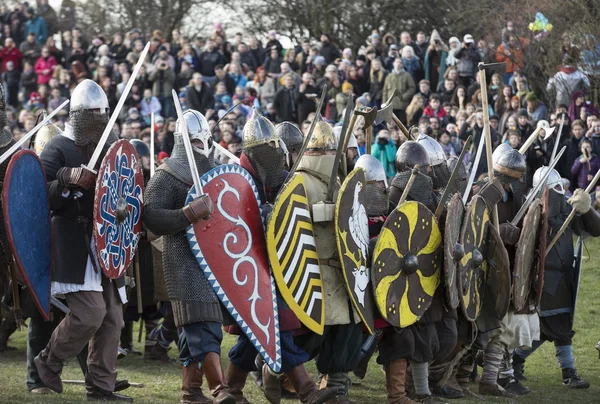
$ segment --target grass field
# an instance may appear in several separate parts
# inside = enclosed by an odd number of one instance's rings
[[[529,380],[524,383],[532,389],[531,395],[514,400],[488,399],[485,402],[496,403],[515,401],[526,404],[555,403],[583,404],[590,403],[600,403],[600,360],[594,346],[600,337],[600,240],[589,240],[586,244],[583,272],[575,327],[577,332],[574,341],[574,351],[576,358],[576,365],[581,376],[590,381],[592,388],[585,390],[569,390],[561,385],[561,375],[555,358],[553,345],[545,344],[526,362],[526,374]],[[162,364],[146,362],[138,356],[129,356],[118,362],[119,379],[125,378],[130,381],[145,384],[144,388],[131,388],[125,392],[132,396],[137,403],[178,403],[181,384],[181,371],[178,364]],[[25,359],[26,331],[14,334],[9,344],[15,346],[19,350],[0,353],[0,403],[73,403],[83,401],[85,389],[81,386],[65,385],[64,393],[39,396],[28,393],[25,386]],[[351,391],[351,398],[358,403],[386,403],[384,376],[374,358],[366,378],[361,386],[354,386]],[[262,394],[250,378],[246,388],[248,399],[255,403],[267,403]],[[82,379],[81,373],[74,357],[64,369],[63,379]],[[227,336],[223,345],[223,352],[227,353],[233,342],[233,338]],[[453,403],[472,403],[476,401],[460,400],[452,400]],[[309,370],[316,376],[314,365],[308,364]],[[178,354],[175,346],[171,352],[174,357]],[[472,389],[476,392],[477,386],[473,385]]]

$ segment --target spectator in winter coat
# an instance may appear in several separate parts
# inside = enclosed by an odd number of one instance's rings
[[[6,94],[7,104],[17,109],[19,105],[18,95],[19,89],[20,84],[21,74],[15,67],[14,63],[10,60],[6,65],[7,70],[2,75],[2,80],[6,85]]]
[[[429,99],[428,105],[423,112],[423,116],[432,117],[438,118],[439,120],[443,119],[446,115],[446,111],[441,106],[440,96],[436,94],[432,94]]]
[[[387,71],[389,71],[393,70],[393,63],[395,59],[395,58],[399,56],[399,46],[395,44],[391,44],[389,47],[387,56],[384,61],[384,66]]]
[[[508,44],[506,43],[501,44],[497,49],[496,54],[496,61],[500,63],[506,63],[506,70],[502,78],[503,83],[507,85],[509,84],[510,80],[516,71],[523,69],[524,65],[524,59],[523,50],[528,44],[528,39],[520,38],[515,35],[509,35],[509,39]]]
[[[572,102],[569,106],[568,110],[569,118],[573,120],[583,119],[582,112],[587,115],[599,116],[598,112],[594,105],[590,102],[585,102],[584,94],[580,91],[575,91],[572,95]]]
[[[221,83],[225,84],[227,92],[232,96],[235,92],[236,83],[234,79],[226,73],[222,65],[217,65],[214,70],[215,74],[213,78],[213,82],[212,86],[216,88],[216,84]],[[206,80],[206,78],[203,79]]]
[[[570,103],[572,94],[576,92],[582,92],[590,86],[590,81],[586,74],[585,74],[575,66],[561,66],[559,70],[553,77],[549,79],[546,90],[550,92],[556,92],[556,99],[555,104],[558,105],[563,104],[567,105]],[[578,117],[571,119],[579,119],[579,115]]]
[[[473,38],[471,34],[465,34],[463,41],[462,48],[455,53],[455,57],[458,59],[457,68],[462,86],[469,87],[474,80],[477,73],[477,66],[481,59]]]
[[[29,62],[33,65],[37,60],[41,54],[41,45],[36,42],[35,38],[35,34],[31,33],[26,37],[26,41],[21,43],[19,49],[24,59]]]
[[[140,103],[141,112],[141,116],[145,122],[146,126],[149,126],[151,122],[151,114],[160,115],[162,107],[157,97],[153,97],[151,89],[144,89],[144,96]]]
[[[281,73],[280,67],[283,62],[283,58],[281,57],[280,53],[276,47],[271,47],[269,55],[265,59],[263,66],[267,72],[269,76],[276,80],[277,75]]]
[[[576,182],[577,188],[586,189],[586,188],[600,168],[600,157],[592,153],[592,142],[587,139],[583,139],[580,143],[581,156],[575,160],[571,169],[571,175]]]
[[[2,73],[6,72],[6,66],[8,62],[12,62],[16,70],[19,70],[21,65],[21,61],[23,57],[22,53],[16,48],[15,43],[12,38],[6,38],[5,43],[5,47],[0,51],[1,69]]]
[[[438,32],[434,29],[430,38],[430,43],[425,55],[423,63],[423,67],[425,75],[425,79],[429,81],[432,89],[436,90],[440,81],[440,79],[444,77],[446,70],[446,60],[448,56],[448,48],[442,41]]]
[[[409,72],[415,83],[417,83],[422,75],[421,67],[420,62],[418,58],[415,54],[414,49],[410,46],[404,46],[401,53],[402,57],[402,61],[405,69]]]
[[[162,106],[162,117],[173,117],[177,114],[175,114],[173,102],[171,94],[175,80],[175,74],[173,70],[169,68],[167,61],[162,61],[155,70],[151,73],[149,78],[153,83],[153,95],[158,98]]]
[[[228,75],[232,78],[234,83],[235,83],[235,87],[240,87],[244,90],[246,86],[248,82],[248,81],[246,77],[241,70],[241,66],[240,65],[236,63],[232,63],[229,67],[229,71]]]
[[[299,124],[308,118],[310,114],[316,111],[316,103],[307,96],[310,94],[318,94],[318,89],[310,73],[305,73],[302,77],[302,82],[296,92],[296,97],[295,104],[297,107],[297,123]],[[287,83],[288,77],[294,77],[291,75],[285,78]],[[277,96],[274,103],[277,104]],[[278,112],[278,116],[281,117],[279,114]]]
[[[278,122],[288,121],[295,122],[297,121],[297,107],[296,94],[297,90],[294,83],[294,77],[291,75],[287,75],[284,80],[284,86],[278,90],[274,98],[273,105],[275,109]],[[303,77],[306,75],[310,76],[311,81],[312,78],[309,73],[304,73]]]
[[[48,48],[44,47],[41,54],[40,58],[36,61],[34,69],[38,77],[38,85],[44,84],[48,84],[53,74],[55,66],[57,65],[57,61],[54,57],[50,55]]]
[[[321,44],[320,55],[324,57],[327,64],[331,64],[332,63],[341,57],[340,51],[335,45],[331,43],[331,40],[329,34],[323,33],[320,38]]]
[[[48,37],[48,26],[45,20],[40,16],[36,16],[34,9],[31,7],[27,9],[25,14],[26,18],[30,20],[25,23],[25,34],[34,33],[36,41],[39,45],[44,45]]]
[[[388,178],[390,178],[394,176],[396,172],[394,164],[396,151],[396,148],[390,137],[388,130],[380,130],[374,142],[371,147],[371,155],[372,155],[381,162]]]
[[[404,69],[402,59],[399,57],[394,60],[394,70],[386,77],[383,90],[383,99],[387,100],[394,90],[398,90],[398,95],[393,102],[393,109],[395,114],[402,122],[406,124],[406,116],[405,111],[416,91],[416,86],[414,81],[408,72]]]
[[[251,87],[257,90],[258,95],[259,99],[261,105],[265,106],[272,102],[275,96],[276,90],[276,86],[274,81],[271,77],[267,76],[266,70],[261,66],[257,70],[253,81],[247,84],[247,87]]]
[[[190,109],[196,110],[203,114],[206,114],[206,110],[214,108],[214,99],[210,88],[208,84],[204,82],[201,74],[197,72],[193,74],[191,82],[186,91],[186,98]]]
[[[527,94],[526,99],[527,107],[527,111],[532,121],[536,122],[542,120],[548,120],[548,112],[546,107],[537,97],[535,93],[531,92]]]
[[[249,49],[247,44],[243,42],[240,42],[237,48],[240,55],[240,61],[245,65],[252,71],[256,71],[260,65],[259,60],[256,59],[254,55]]]
[[[24,65],[24,69],[21,78],[21,84],[23,92],[23,100],[29,100],[31,93],[36,91],[38,86],[37,83],[37,75],[34,70],[32,64],[26,62]]]
[[[369,75],[369,93],[371,96],[373,105],[380,107],[383,102],[387,101],[387,98],[384,99],[384,86],[386,81],[387,75],[386,71],[383,68],[381,61],[378,59],[374,59],[371,63],[371,67]]]
[[[200,54],[198,58],[199,66],[200,66],[199,71],[208,83],[212,84],[214,79],[216,66],[220,65],[222,66],[226,63],[223,56],[216,48],[216,43],[211,39],[206,40],[206,47],[205,51]]]

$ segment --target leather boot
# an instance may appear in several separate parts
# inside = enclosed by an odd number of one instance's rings
[[[336,389],[326,388],[319,391],[317,388],[309,373],[303,365],[299,365],[286,374],[287,378],[293,386],[301,402],[301,403],[314,404],[322,404],[335,397],[336,393]]]
[[[278,376],[272,373],[269,368],[267,364],[265,363],[262,368],[263,391],[266,399],[268,400],[270,404],[280,404],[281,400],[281,385]]]
[[[58,393],[62,393],[63,389],[62,383],[60,375],[61,374],[63,365],[61,361],[49,354],[47,347],[34,358],[34,362],[41,380],[45,386]]]
[[[397,359],[399,360],[394,360],[385,364],[386,383],[386,387],[388,402],[388,404],[416,404],[416,402],[407,397],[405,385],[406,380],[407,360],[403,359]]]
[[[209,352],[207,355],[202,365],[202,371],[203,371],[209,388],[215,404],[236,404],[236,400],[234,396],[229,393],[227,384],[225,383],[224,376],[221,366],[220,357],[216,352]]]
[[[229,393],[235,398],[237,404],[251,404],[244,396],[243,391],[246,381],[248,373],[244,370],[230,362],[229,362],[226,369],[225,374],[225,381],[229,389]]]
[[[182,382],[182,391],[180,403],[183,404],[211,404],[212,400],[205,396],[202,391],[202,378],[203,374],[201,369],[198,367],[197,363],[191,363],[188,367],[183,367]]]
[[[563,385],[569,388],[578,389],[586,389],[590,387],[590,383],[580,377],[577,372],[574,368],[567,368],[562,370]]]
[[[516,395],[507,391],[501,386],[496,383],[485,383],[479,382],[479,394],[486,396],[487,395],[499,397],[509,398],[513,399],[518,397]]]
[[[154,360],[166,363],[173,363],[177,361],[170,357],[168,353],[170,348],[165,348],[156,341],[152,346],[146,346],[144,352],[144,360]]]

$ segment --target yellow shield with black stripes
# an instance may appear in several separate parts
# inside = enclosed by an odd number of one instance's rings
[[[282,297],[304,326],[321,336],[324,329],[325,311],[323,287],[308,201],[303,177],[298,174],[294,174],[289,181],[285,184],[277,198],[267,226],[267,246],[269,258],[275,280]]]
[[[388,217],[379,236],[373,255],[371,277],[376,303],[383,318],[390,324],[396,327],[407,327],[418,321],[430,306],[434,294],[440,282],[440,274],[443,264],[442,238],[436,218],[426,206],[413,200],[398,206]]]

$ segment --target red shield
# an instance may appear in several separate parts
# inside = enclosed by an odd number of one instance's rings
[[[251,176],[247,171],[236,165],[221,165],[202,176],[200,181],[204,192],[210,196],[214,207],[214,212],[208,220],[202,220],[187,229],[188,240],[201,269],[223,304],[273,371],[280,372],[281,362],[278,317],[275,284],[270,272],[266,247],[263,217],[257,189]],[[193,186],[188,195],[187,204],[197,196]]]
[[[99,264],[106,275],[112,279],[119,278],[130,265],[134,257],[142,228],[143,191],[144,183],[140,160],[133,146],[127,140],[119,140],[110,147],[101,165],[98,175],[94,206],[94,231],[95,249]]]

